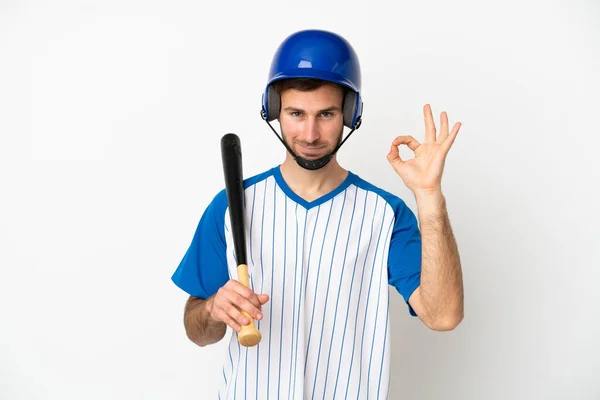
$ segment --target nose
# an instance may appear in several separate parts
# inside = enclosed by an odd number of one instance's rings
[[[318,123],[316,117],[310,117],[307,119],[305,137],[307,142],[309,143],[313,143],[317,141],[320,137],[319,128]]]

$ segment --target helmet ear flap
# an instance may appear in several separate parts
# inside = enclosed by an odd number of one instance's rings
[[[270,84],[267,89],[266,98],[267,96],[267,121],[272,121],[278,118],[280,113],[281,103],[281,99],[279,94]]]
[[[362,112],[362,103],[360,97],[360,95],[352,90],[348,90],[346,94],[344,99],[343,110],[343,121],[345,126],[349,128],[354,129],[357,122],[361,116]]]

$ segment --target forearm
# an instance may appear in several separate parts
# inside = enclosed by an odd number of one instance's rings
[[[441,192],[417,195],[418,214],[422,239],[422,263],[420,295],[430,326],[440,330],[453,329],[462,320],[464,298],[461,265],[457,245],[448,216],[445,199]]]
[[[187,336],[193,342],[201,347],[215,343],[221,340],[225,336],[227,326],[224,322],[215,320],[210,315],[210,309],[213,297],[206,299],[201,299],[190,297],[186,303],[184,315],[184,323]]]

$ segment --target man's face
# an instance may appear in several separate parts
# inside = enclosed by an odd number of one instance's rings
[[[324,85],[315,90],[308,92],[291,89],[284,91],[281,95],[281,110],[279,120],[281,127],[283,138],[295,154],[306,159],[318,159],[332,152],[342,139],[343,129],[342,98],[343,94],[340,88],[330,85]]]

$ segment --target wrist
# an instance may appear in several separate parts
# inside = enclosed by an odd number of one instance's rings
[[[212,318],[212,311],[214,299],[214,295],[205,300],[202,305],[202,309],[201,314],[206,318],[202,318],[215,323],[213,322],[217,322],[216,320]]]
[[[441,189],[423,189],[419,190],[415,190],[413,191],[415,198],[417,202],[430,203],[440,203],[444,201],[444,196]]]
[[[425,191],[415,191],[414,193],[417,205],[418,213],[422,216],[434,214],[438,214],[444,211],[446,207],[446,201],[444,196],[441,190],[427,190]]]

